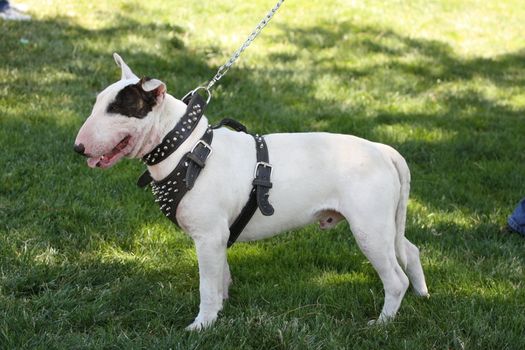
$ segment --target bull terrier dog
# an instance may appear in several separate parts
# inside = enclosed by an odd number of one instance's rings
[[[238,237],[238,241],[253,241],[273,236],[317,221],[322,229],[332,228],[341,220],[347,221],[359,247],[377,272],[384,286],[385,300],[379,317],[369,323],[384,323],[395,316],[410,282],[418,296],[429,296],[418,250],[404,235],[410,183],[410,171],[404,158],[390,146],[369,141],[355,136],[315,132],[311,133],[278,133],[264,136],[271,166],[271,188],[265,195],[273,207],[273,215],[266,216],[258,208]],[[200,308],[197,317],[186,329],[199,330],[214,323],[227,298],[231,279],[227,256],[227,243],[232,223],[244,207],[252,189],[256,164],[256,141],[252,135],[222,127],[214,130],[213,142],[207,155],[206,163],[191,189],[182,198],[173,213],[173,220],[194,240],[198,260],[200,279]],[[89,167],[109,168],[123,157],[140,159],[151,153],[187,114],[187,105],[166,92],[166,85],[158,79],[139,79],[117,53],[114,58],[121,71],[121,79],[99,93],[91,113],[79,131],[75,143],[74,150],[86,156]],[[162,161],[147,166],[152,181],[158,183],[169,177],[181,160],[199,144],[209,128],[208,119],[202,116],[181,144]]]

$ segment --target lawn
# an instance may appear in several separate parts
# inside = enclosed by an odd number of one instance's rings
[[[384,327],[367,327],[367,321],[378,316],[383,300],[382,286],[375,272],[356,246],[346,223],[323,233],[314,225],[258,243],[238,243],[227,253],[234,280],[229,299],[215,326],[198,334],[184,331],[198,311],[198,269],[192,241],[161,215],[149,192],[134,186],[144,166],[128,159],[105,171],[91,169],[72,151],[76,132],[90,112],[97,93],[121,76],[110,54],[118,51],[137,74],[158,78],[166,82],[169,92],[178,97],[211,77],[272,5],[273,1],[147,1],[27,0],[32,22],[0,22],[0,163],[3,169],[0,173],[0,349],[166,348],[189,349],[525,349],[525,238],[500,232],[506,219],[525,192],[525,10],[522,0],[492,1],[467,0],[361,1],[286,1],[270,24],[216,88],[206,115],[215,122],[224,117],[237,118],[258,133],[320,131],[352,134],[394,146],[406,158],[413,175],[406,236],[420,248],[431,297],[424,301],[408,291],[395,321]]]

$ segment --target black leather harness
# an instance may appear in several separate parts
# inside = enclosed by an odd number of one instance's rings
[[[212,153],[213,130],[225,126],[229,127],[236,131],[248,133],[246,127],[237,121],[230,119],[223,119],[220,123],[214,126],[209,126],[199,141],[195,144],[190,152],[186,153],[171,173],[161,181],[154,181],[147,169],[141,176],[136,184],[140,187],[146,187],[148,183],[152,185],[152,191],[161,210],[172,222],[179,226],[176,217],[176,209],[185,194],[192,189],[198,176]],[[246,204],[239,215],[229,228],[230,234],[227,245],[229,248],[235,242],[258,208],[264,216],[269,216],[274,213],[274,209],[268,200],[269,191],[272,186],[271,179],[272,167],[269,162],[269,156],[267,146],[263,136],[253,135],[255,143],[257,160],[254,172],[253,186]],[[182,101],[187,104],[186,112],[177,124],[152,151],[143,157],[143,161],[148,165],[158,164],[174,152],[188,137],[196,127],[203,114],[206,103],[197,92]]]

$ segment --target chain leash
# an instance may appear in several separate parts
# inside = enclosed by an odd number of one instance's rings
[[[219,67],[216,73],[210,81],[206,84],[200,85],[195,89],[187,93],[183,98],[183,101],[188,95],[192,95],[200,90],[204,90],[207,94],[207,99],[206,103],[208,104],[211,99],[211,90],[214,85],[227,73],[230,68],[236,61],[249,45],[250,45],[269,22],[285,0],[279,0],[276,4],[259,23],[248,37],[244,43],[233,53],[226,63]]]

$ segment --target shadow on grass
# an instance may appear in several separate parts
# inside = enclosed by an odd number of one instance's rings
[[[36,328],[59,332],[67,325],[68,332],[89,334],[103,327],[132,333],[150,329],[148,336],[170,337],[187,342],[192,335],[179,332],[196,315],[198,304],[198,280],[195,262],[184,257],[191,246],[185,249],[172,251],[165,247],[161,249],[169,258],[154,256],[145,259],[130,254],[128,259],[119,259],[111,256],[80,259],[73,264],[62,261],[27,261],[28,266],[18,266],[20,274],[13,276],[1,287],[10,300],[8,311],[34,310],[30,318],[22,318],[12,325],[11,331]],[[277,324],[283,324],[283,332],[299,319],[302,327],[316,329],[318,317],[329,324],[330,332],[353,334],[359,339],[373,333],[374,329],[363,329],[367,320],[376,317],[381,308],[383,297],[379,279],[351,241],[347,226],[343,224],[336,229],[319,235],[314,229],[302,233],[302,239],[293,238],[290,234],[262,243],[237,245],[229,254],[234,280],[228,301],[217,326],[219,330],[241,320],[245,329],[256,328],[260,331],[269,331]],[[509,287],[521,283],[520,277],[509,278],[508,271],[519,269],[523,264],[523,257],[514,262],[510,257],[519,251],[518,246],[504,239],[495,239],[485,232],[466,232],[476,240],[460,236],[460,243],[448,235],[426,239],[423,249],[430,247],[441,255],[424,260],[427,276],[433,276],[430,286],[433,296],[428,300],[421,300],[407,293],[395,324],[404,324],[407,330],[416,324],[438,328],[448,340],[454,332],[484,344],[495,339],[484,340],[478,336],[497,327],[502,327],[498,337],[511,336],[523,323],[491,317],[492,313],[507,314],[520,306],[522,296],[517,288],[509,294]],[[477,326],[456,329],[455,325],[466,319]],[[439,231],[466,231],[461,227],[442,226]],[[390,330],[403,338],[408,335],[395,327]],[[476,269],[479,274],[466,274],[464,269]],[[270,318],[273,325],[264,325],[264,321]],[[468,315],[462,314],[465,309],[470,310]]]

